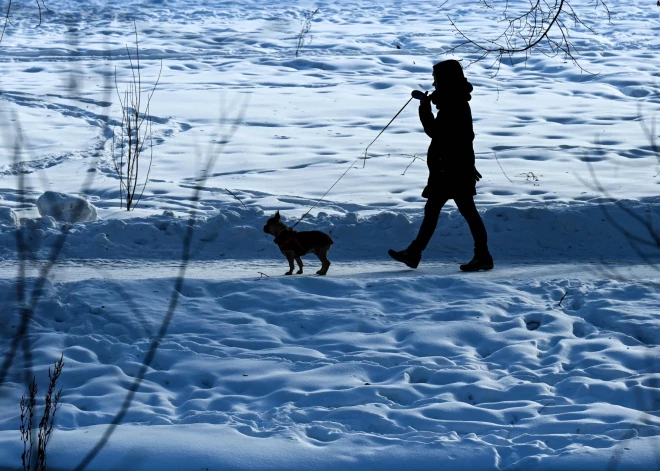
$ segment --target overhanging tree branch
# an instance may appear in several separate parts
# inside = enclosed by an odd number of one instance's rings
[[[502,21],[508,24],[503,32],[494,39],[475,40],[461,30],[457,25],[455,21],[448,17],[452,26],[464,41],[456,46],[448,49],[447,53],[452,53],[460,49],[469,48],[473,54],[479,56],[470,63],[480,62],[490,56],[495,56],[494,62],[497,66],[497,73],[503,57],[524,54],[526,59],[535,49],[551,58],[562,53],[583,71],[589,72],[580,65],[577,59],[578,52],[571,39],[570,35],[571,27],[566,21],[573,22],[573,27],[582,27],[592,34],[596,34],[593,28],[586,24],[567,0],[555,0],[551,2],[543,0],[530,1],[529,7],[516,14],[509,15],[510,6],[508,1],[503,12],[504,17]],[[604,0],[592,0],[596,7],[603,6],[610,20],[610,12]],[[486,1],[482,1],[486,9],[494,9]]]

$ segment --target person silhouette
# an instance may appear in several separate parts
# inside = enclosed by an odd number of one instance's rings
[[[427,154],[427,164],[429,171],[428,182],[421,195],[427,199],[424,210],[424,217],[417,236],[407,248],[401,251],[389,250],[389,255],[394,259],[416,269],[426,248],[436,228],[441,210],[448,200],[453,199],[460,213],[468,223],[474,242],[474,255],[471,261],[459,266],[462,271],[490,270],[495,266],[488,248],[487,232],[474,201],[476,193],[476,183],[481,177],[475,166],[475,156],[473,148],[474,135],[470,103],[473,87],[464,76],[460,63],[455,60],[446,60],[433,65],[434,90],[431,95],[417,90],[412,92],[412,96],[420,101],[419,115],[424,131],[432,139]],[[433,115],[431,103],[435,104],[438,109],[437,117]]]

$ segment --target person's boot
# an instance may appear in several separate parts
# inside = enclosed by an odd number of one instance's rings
[[[391,249],[387,253],[395,260],[403,263],[411,268],[417,268],[419,263],[421,259],[421,251],[415,248],[414,243],[412,243],[409,247],[401,251],[395,251]]]
[[[490,270],[494,268],[494,263],[492,257],[489,252],[481,253],[475,253],[475,254],[472,260],[466,264],[460,265],[460,270],[468,272],[471,272],[483,270]]]

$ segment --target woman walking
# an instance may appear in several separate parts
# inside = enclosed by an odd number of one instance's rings
[[[423,251],[427,246],[436,228],[441,210],[448,200],[453,199],[459,211],[468,223],[474,242],[474,256],[471,261],[459,266],[462,271],[490,270],[495,266],[487,244],[487,232],[475,205],[476,183],[481,177],[475,166],[475,156],[473,148],[474,136],[471,111],[469,104],[473,87],[464,76],[460,63],[455,60],[447,60],[434,65],[433,74],[435,91],[431,95],[415,90],[412,96],[420,100],[419,115],[424,130],[431,140],[427,155],[427,163],[429,171],[428,182],[421,195],[427,199],[424,211],[424,217],[416,239],[405,249],[400,251],[388,250],[390,256],[412,268],[417,268]],[[438,109],[437,117],[432,114],[432,102]]]

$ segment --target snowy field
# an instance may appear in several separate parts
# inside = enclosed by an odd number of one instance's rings
[[[19,403],[32,373],[38,378],[40,405],[51,366],[63,354],[62,398],[48,452],[48,469],[101,471],[450,470],[556,470],[643,471],[660,468],[660,208],[660,164],[653,121],[660,110],[660,9],[651,1],[612,1],[607,11],[586,0],[571,3],[595,34],[570,23],[579,66],[561,56],[515,56],[493,68],[492,58],[467,66],[474,56],[446,50],[461,42],[449,19],[472,38],[493,39],[502,29],[503,3],[454,0],[448,2],[339,0],[313,2],[164,0],[108,2],[47,1],[40,27],[37,4],[15,1],[0,46],[0,379],[0,470],[22,470]],[[447,58],[461,59],[471,84],[477,166],[482,175],[475,199],[487,229],[495,270],[463,274],[457,267],[472,257],[471,231],[450,202],[418,270],[408,269],[387,257],[388,248],[403,249],[414,238],[423,214],[427,140],[417,116],[417,102],[411,102],[377,140],[372,142],[417,89],[431,90],[431,65]],[[141,79],[148,90],[161,74],[149,108],[153,116],[153,166],[136,210],[120,210],[119,182],[111,156],[112,136],[122,117],[115,87],[123,90],[133,76],[125,47],[135,48],[134,20],[139,36]],[[319,261],[307,256],[303,275],[282,276],[289,266],[262,225],[278,209],[289,226],[314,207],[295,229],[327,231],[333,238],[328,276],[315,276]],[[41,216],[36,202],[47,190],[86,198],[95,208],[97,220],[72,224]],[[303,48],[295,55],[304,14],[316,10]]]

